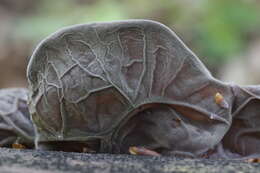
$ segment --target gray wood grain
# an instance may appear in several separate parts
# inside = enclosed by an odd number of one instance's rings
[[[0,173],[16,173],[20,172],[35,173],[58,173],[60,172],[67,173],[71,172],[76,173],[85,172],[92,173],[107,173],[111,172],[120,173],[137,173],[135,172],[146,173],[150,172],[159,173],[165,173],[174,172],[182,173],[186,172],[193,173],[202,173],[207,172],[218,173],[220,172],[225,173],[242,172],[249,173],[260,172],[260,164],[251,164],[240,161],[215,160],[207,159],[209,160],[195,159],[177,159],[173,157],[146,157],[142,156],[120,155],[96,154],[71,153],[29,150],[17,150],[1,148],[0,151]]]

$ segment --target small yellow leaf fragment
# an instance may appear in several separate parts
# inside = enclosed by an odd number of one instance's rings
[[[129,153],[133,155],[137,155],[137,148],[135,147],[129,147]]]
[[[17,149],[23,149],[27,148],[23,145],[18,143],[14,143],[13,145],[12,143],[12,148]]]
[[[91,148],[83,147],[82,150],[83,153],[96,153],[96,151],[89,149]]]
[[[246,162],[251,163],[260,163],[260,158],[254,158],[246,160]]]
[[[223,95],[221,95],[218,91],[215,95],[215,99],[214,97],[215,101],[215,103],[219,105],[220,107],[225,108],[227,109],[229,106],[225,99],[224,99]]]
[[[224,98],[218,91],[215,95],[215,101],[218,105],[219,104],[224,100]]]
[[[160,156],[160,154],[155,151],[142,147],[130,147],[129,149],[129,153],[133,155],[139,155],[154,156]]]

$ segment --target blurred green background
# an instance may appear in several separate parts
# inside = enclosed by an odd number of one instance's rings
[[[37,43],[48,35],[62,27],[75,24],[99,21],[107,21],[129,19],[150,19],[158,21],[172,28],[180,37],[199,57],[216,77],[223,80],[243,84],[260,84],[260,1],[254,0],[147,0],[43,0],[0,0],[0,88],[7,87],[26,86],[25,72],[27,63],[30,56]]]

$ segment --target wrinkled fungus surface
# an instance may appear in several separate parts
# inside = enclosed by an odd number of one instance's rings
[[[72,146],[78,148],[77,151],[88,151],[108,153],[129,153],[128,149],[132,146],[141,146],[155,151],[163,155],[170,155],[178,157],[234,158],[259,157],[260,151],[260,86],[250,86],[242,87],[232,84],[225,83],[214,78],[202,63],[169,28],[159,23],[145,20],[130,20],[107,23],[96,23],[72,26],[61,30],[53,34],[41,42],[33,53],[28,66],[27,73],[29,84],[29,108],[36,133],[34,140],[37,148],[71,151]],[[16,124],[20,128],[24,128],[26,124]],[[20,107],[13,108],[19,112]],[[13,114],[18,116],[18,112]]]

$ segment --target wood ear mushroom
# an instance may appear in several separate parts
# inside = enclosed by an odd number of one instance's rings
[[[40,43],[31,57],[27,70],[27,75],[29,83],[29,109],[36,132],[35,143],[41,145],[61,146],[71,142],[96,152],[115,153],[127,153],[131,152],[137,154],[168,155],[184,157],[200,157],[204,156],[226,158],[240,158],[260,155],[260,134],[259,130],[260,124],[260,86],[242,87],[222,82],[214,78],[204,65],[169,28],[157,22],[145,20],[129,20],[109,23],[98,23],[79,25],[65,28],[51,35]],[[216,147],[222,145],[222,154]]]

